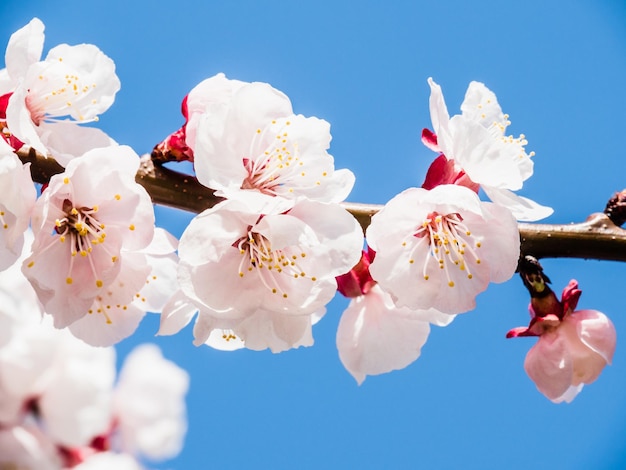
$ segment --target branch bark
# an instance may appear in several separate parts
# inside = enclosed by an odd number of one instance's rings
[[[569,224],[541,224],[519,223],[522,255],[531,255],[537,258],[576,258],[621,261],[626,263],[626,231],[615,224],[604,213],[596,213],[589,216],[584,222]],[[200,184],[195,177],[177,172],[152,161],[148,154],[141,158],[141,164],[135,180],[144,187],[151,196],[154,203],[198,213],[217,204],[223,199],[215,196],[213,191]],[[34,181],[42,184],[47,183],[52,175],[63,172],[63,168],[54,159],[43,157],[30,148],[16,152],[23,163],[31,163],[31,173]],[[373,215],[381,209],[381,205],[355,203],[346,202],[342,204],[357,220],[365,231]]]

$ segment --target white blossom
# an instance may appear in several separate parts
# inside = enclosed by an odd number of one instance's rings
[[[0,95],[10,94],[6,111],[6,125],[10,134],[45,155],[49,153],[65,166],[74,156],[78,156],[93,148],[107,146],[112,143],[111,139],[99,129],[81,127],[76,124],[97,121],[99,115],[110,107],[120,86],[113,61],[92,44],[82,44],[73,46],[62,44],[51,49],[44,60],[40,60],[44,39],[44,24],[35,17],[30,23],[13,34],[9,41],[5,55],[6,68],[0,81]],[[59,120],[67,116],[70,120]]]
[[[508,208],[518,220],[532,221],[547,217],[553,212],[551,208],[542,206],[531,200],[512,193],[522,188],[523,182],[533,174],[533,152],[526,153],[525,146],[528,142],[522,133],[519,137],[507,136],[506,129],[510,123],[509,116],[503,113],[494,94],[484,84],[471,81],[461,107],[462,114],[450,118],[440,86],[429,77],[429,84],[431,88],[430,105],[431,118],[437,141],[435,147],[462,169],[473,182],[479,184],[493,202]]]
[[[265,83],[246,83],[228,80],[221,74],[203,82],[200,91],[190,93],[187,103],[190,121],[187,125],[187,142],[194,150],[194,165],[198,179],[203,185],[216,190],[218,195],[231,199],[238,198],[250,205],[254,203],[263,205],[265,199],[277,197],[289,201],[304,197],[324,202],[341,202],[347,197],[354,183],[354,175],[348,170],[334,170],[334,158],[327,151],[331,140],[329,124],[325,120],[293,114],[291,104],[287,96]],[[195,110],[204,107],[204,111],[201,115]]]
[[[366,233],[367,242],[377,254],[370,267],[371,275],[392,297],[398,307],[407,307],[411,309],[425,309],[434,308],[444,313],[455,314],[465,312],[474,308],[476,295],[486,289],[489,282],[503,282],[511,278],[515,271],[519,255],[520,244],[517,223],[507,209],[492,203],[481,202],[473,191],[463,186],[442,185],[430,190],[419,188],[410,188],[396,196],[378,213],[374,215]]]
[[[132,266],[123,259],[147,247],[154,235],[154,214],[150,197],[134,179],[139,163],[138,156],[128,147],[121,146],[92,150],[79,159],[71,160],[64,173],[53,176],[48,186],[35,205],[32,222],[35,239],[31,256],[24,261],[23,272],[33,285],[47,313],[52,314],[56,328],[64,328],[88,314],[101,314],[109,321],[113,321],[107,312],[115,307],[124,310],[143,286],[150,272],[149,266]],[[94,309],[94,303],[101,306]]]

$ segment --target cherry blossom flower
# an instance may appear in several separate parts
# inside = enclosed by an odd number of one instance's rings
[[[529,308],[531,319],[529,326],[515,328],[507,333],[507,338],[525,336],[539,336],[538,341],[530,350],[525,358],[524,368],[541,393],[555,403],[571,402],[582,389],[584,384],[590,384],[596,380],[606,365],[611,363],[616,345],[616,334],[614,326],[607,316],[597,310],[575,310],[581,293],[576,280],[572,280],[563,291],[560,303],[549,287],[545,297],[539,300],[534,299]]]
[[[81,127],[76,124],[97,121],[99,115],[110,107],[120,86],[113,61],[93,45],[83,44],[72,46],[62,44],[51,49],[44,60],[40,61],[44,39],[44,24],[35,17],[30,23],[13,34],[9,41],[5,56],[6,68],[0,74],[1,114],[6,117],[4,133],[14,137],[45,155],[49,153],[65,166],[70,159],[93,148],[111,145],[111,139],[99,129]],[[68,116],[70,120],[59,120]]]
[[[503,113],[497,101],[495,94],[480,82],[471,82],[461,106],[462,114],[450,118],[440,86],[429,77],[428,81],[431,88],[430,105],[431,118],[435,135],[426,130],[423,135],[424,143],[430,148],[444,154],[448,160],[454,161],[455,173],[460,177],[466,176],[472,182],[479,185],[493,202],[509,208],[518,220],[534,221],[548,216],[553,212],[551,208],[540,205],[529,199],[512,193],[522,188],[523,182],[533,174],[533,152],[526,153],[525,148],[527,141],[523,134],[518,137],[506,136],[506,129],[510,123],[508,115]],[[442,181],[442,183],[450,183],[453,181]]]
[[[353,217],[338,205],[302,200],[286,213],[257,214],[239,200],[223,202],[197,216],[188,226],[180,240],[179,280],[182,291],[163,309],[160,334],[173,334],[186,325],[196,311],[200,311],[194,332],[197,344],[212,344],[219,329],[228,340],[239,338],[251,349],[269,348],[276,352],[293,347],[311,344],[310,327],[324,313],[324,307],[333,297],[337,287],[335,277],[348,271],[359,260],[363,239],[360,227]]]
[[[149,194],[134,179],[139,163],[138,156],[128,147],[120,146],[93,150],[69,163],[64,173],[53,176],[47,188],[36,203],[32,218],[34,241],[31,255],[23,262],[23,272],[33,285],[47,313],[52,314],[56,328],[66,327],[89,313],[100,313],[107,317],[107,305],[119,305],[123,311],[143,286],[150,272],[149,266],[132,266],[123,259],[133,252],[143,250],[152,240],[154,232],[154,214]],[[92,306],[99,301],[104,305],[103,309],[93,311]]]
[[[517,265],[520,244],[517,224],[509,210],[496,204],[481,202],[475,192],[462,186],[452,185],[440,185],[429,191],[421,188],[410,188],[396,196],[378,213],[374,215],[366,233],[367,242],[377,254],[370,268],[371,275],[391,296],[398,307],[407,307],[414,310],[433,308],[445,313],[454,314],[465,312],[474,308],[476,295],[486,289],[489,282],[504,282],[514,274]]]
[[[197,93],[190,93],[187,102],[189,121],[186,127],[187,143],[193,150],[196,174],[202,184],[217,191],[218,196],[243,199],[248,204],[263,204],[264,199],[277,197],[290,201],[303,197],[324,202],[341,202],[346,198],[354,183],[354,175],[348,170],[335,170],[333,157],[327,153],[331,138],[329,125],[325,120],[293,114],[290,100],[281,92],[264,83],[246,83],[228,80],[220,74],[204,82]]]
[[[444,314],[434,309],[422,310],[414,310],[404,307],[396,307],[391,297],[374,281],[369,273],[369,266],[374,257],[374,252],[370,249],[362,255],[360,262],[348,273],[337,278],[340,293],[352,299],[349,306],[342,314],[337,331],[336,342],[341,362],[360,385],[368,375],[376,375],[404,368],[416,360],[420,355],[429,335],[431,323],[440,326],[446,326],[454,319],[455,315]]]
[[[23,165],[5,141],[0,138],[0,185],[2,192],[0,199],[0,272],[15,262],[21,253],[24,242],[24,234],[29,225],[30,217],[36,198],[36,192],[30,174],[30,164]]]
[[[152,459],[164,459],[173,457],[181,451],[186,430],[185,404],[184,398],[188,389],[189,379],[188,374],[170,361],[163,358],[157,345],[145,344],[135,348],[126,358],[115,390],[113,410],[119,434],[119,448],[133,455],[142,455]]]

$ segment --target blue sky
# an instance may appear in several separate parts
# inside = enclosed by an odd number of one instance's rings
[[[112,108],[101,117],[100,126],[118,141],[143,154],[181,125],[180,101],[196,83],[220,71],[234,79],[268,82],[290,96],[296,113],[328,119],[333,137],[331,148],[337,167],[350,167],[358,177],[350,201],[384,203],[405,188],[420,185],[433,154],[420,143],[421,129],[430,126],[427,77],[432,76],[443,88],[450,112],[456,113],[471,79],[483,82],[496,93],[505,112],[510,114],[513,134],[525,133],[535,156],[535,175],[526,183],[523,194],[555,209],[547,223],[579,222],[592,212],[601,211],[613,192],[626,187],[626,164],[623,139],[626,114],[626,6],[619,0],[437,1],[332,1],[298,2],[276,1],[62,1],[4,0],[0,5],[0,45],[35,15],[46,23],[46,50],[60,43],[94,43],[115,60],[122,87]],[[626,333],[626,314],[623,300],[625,265],[617,263],[579,260],[545,260],[543,264],[558,293],[574,277],[584,291],[579,306],[603,311],[612,318],[619,336],[614,362],[569,405],[554,405],[538,392],[522,368],[523,360],[534,339],[505,340],[508,329],[527,323],[527,294],[518,278],[492,288],[478,297],[478,308],[444,328],[434,328],[419,360],[405,370],[367,379],[360,388],[338,361],[334,333],[346,300],[337,297],[329,306],[327,316],[314,328],[315,347],[279,354],[245,351],[228,353],[193,347],[190,328],[173,337],[153,338],[159,320],[155,314],[145,319],[136,336],[118,345],[120,360],[137,343],[156,340],[165,354],[191,373],[191,390],[188,397],[189,429],[185,449],[177,459],[149,466],[162,469],[245,468],[529,468],[608,469],[626,466],[626,349],[620,340]],[[192,214],[157,208],[158,223],[179,237]]]

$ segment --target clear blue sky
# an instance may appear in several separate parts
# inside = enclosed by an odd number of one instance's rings
[[[626,187],[625,129],[626,123],[626,8],[620,0],[436,1],[201,1],[49,1],[5,0],[0,3],[0,44],[5,44],[11,33],[37,15],[46,25],[46,51],[57,43],[94,43],[115,60],[122,87],[112,108],[101,117],[100,126],[118,141],[143,154],[181,125],[180,100],[197,82],[218,72],[243,81],[267,81],[290,96],[296,112],[329,120],[333,139],[330,150],[338,167],[352,168],[358,179],[350,201],[383,203],[407,187],[420,185],[433,154],[420,143],[421,128],[430,126],[427,77],[432,76],[443,88],[451,114],[457,111],[470,80],[482,81],[496,93],[505,112],[511,115],[513,133],[525,133],[535,156],[535,173],[522,193],[556,210],[547,222],[564,223],[583,220],[590,212],[601,211],[613,191]],[[174,460],[150,466],[163,469],[246,468],[326,468],[605,469],[626,467],[626,309],[624,299],[626,265],[616,263],[578,260],[545,260],[544,265],[558,293],[572,277],[579,280],[583,293],[579,306],[604,311],[614,321],[619,338],[614,363],[570,405],[554,405],[539,393],[522,369],[523,360],[534,339],[505,340],[507,330],[527,323],[527,294],[518,278],[491,288],[478,298],[478,308],[444,329],[434,328],[419,360],[405,370],[367,379],[360,388],[342,366],[335,347],[335,330],[346,300],[335,299],[328,314],[314,330],[316,346],[277,355],[246,351],[227,353],[192,346],[189,327],[175,337],[155,338],[166,354],[191,373],[191,390],[188,397],[189,431],[184,451]],[[154,340],[159,318],[151,314],[142,324],[138,335],[118,345],[121,358],[137,343]],[[158,223],[179,236],[192,215],[158,208]]]

